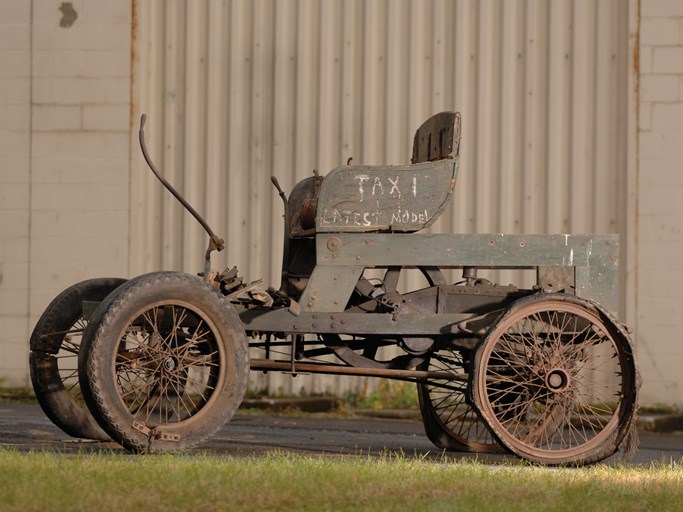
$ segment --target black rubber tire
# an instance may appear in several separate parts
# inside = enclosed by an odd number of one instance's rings
[[[639,381],[632,343],[623,329],[597,304],[570,295],[558,293],[534,295],[515,301],[494,324],[476,350],[470,380],[473,403],[498,440],[518,456],[536,463],[548,465],[581,465],[597,462],[615,453],[626,436],[633,429]]]
[[[30,338],[29,368],[32,384],[38,403],[50,420],[71,437],[99,440],[109,440],[109,436],[96,423],[80,396],[75,373],[78,353],[82,335],[77,332],[67,336],[66,331],[84,328],[88,322],[82,316],[82,301],[100,302],[127,280],[118,278],[99,278],[80,282],[69,287],[62,292],[49,304],[36,324]]]
[[[240,405],[246,390],[249,371],[249,359],[247,338],[239,317],[225,297],[195,276],[172,272],[156,272],[132,279],[105,300],[95,312],[84,336],[79,367],[79,377],[85,400],[93,415],[103,429],[124,448],[136,453],[181,451],[200,443],[224,426]]]
[[[437,447],[449,451],[488,453],[502,453],[506,451],[496,440],[467,398],[467,382],[455,381],[429,381],[417,385],[420,410],[426,435]],[[418,368],[419,370],[446,371],[469,373],[470,362],[459,350],[437,350],[423,363]]]

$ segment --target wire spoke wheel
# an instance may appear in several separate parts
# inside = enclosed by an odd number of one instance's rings
[[[426,434],[436,446],[445,450],[496,453],[504,451],[467,399],[467,382],[437,379],[439,380],[430,380],[425,384],[418,384],[418,395]],[[443,349],[433,353],[430,358],[418,369],[458,373],[469,372],[470,363],[460,350],[453,349]]]
[[[540,295],[516,301],[494,326],[476,351],[472,381],[475,404],[501,442],[518,455],[536,462],[551,464],[592,463],[613,454],[631,426],[636,400],[636,373],[633,352],[628,338],[608,317],[589,302],[569,296],[546,296]]]
[[[466,399],[467,384],[461,381],[451,380],[429,380],[426,382],[417,384],[418,396],[423,423],[428,438],[439,448],[456,451],[499,452],[503,450]],[[443,371],[461,373],[469,371],[469,361],[465,361],[462,353],[454,349],[441,349],[427,352],[422,356],[424,360],[418,366],[418,370]],[[420,272],[431,286],[446,285],[448,281],[438,267],[419,267]],[[384,287],[389,296],[396,295],[401,271],[401,267],[390,267],[384,277]],[[413,312],[437,312],[436,297],[433,302],[408,304],[407,309]],[[423,339],[403,339],[403,344],[429,348],[433,346],[433,340]]]
[[[97,310],[85,336],[80,378],[86,401],[103,429],[127,449],[137,452],[178,451],[197,444],[222,427],[233,415],[244,395],[249,371],[247,340],[239,318],[225,298],[195,277],[178,273],[163,272],[140,276],[120,289]]]
[[[135,322],[130,324],[120,342],[120,347],[116,363],[116,372],[119,396],[133,416],[148,427],[185,421],[199,411],[209,400],[216,389],[220,374],[220,348],[213,332],[205,320],[190,308],[171,303],[164,305],[156,305],[143,313]]]
[[[84,403],[78,379],[78,358],[83,334],[89,322],[83,315],[83,301],[100,302],[126,280],[115,278],[98,278],[77,283],[66,289],[50,303],[36,324],[30,339],[29,367],[33,388],[40,406],[51,421],[67,434],[73,437],[100,440],[109,440],[107,434],[97,425]]]

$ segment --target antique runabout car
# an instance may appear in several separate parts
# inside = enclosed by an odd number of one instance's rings
[[[460,146],[460,114],[446,111],[429,118],[415,133],[412,162],[403,166],[343,165],[323,176],[316,174],[298,183],[287,198],[276,179],[272,180],[284,202],[284,242],[281,283],[269,288],[261,281],[245,282],[234,267],[220,272],[211,268],[211,253],[225,245],[195,210],[161,177],[145,148],[142,117],[139,135],[144,156],[155,174],[200,222],[209,235],[205,269],[199,276],[176,272],[153,272],[129,280],[106,278],[84,281],[65,290],[48,307],[37,324],[30,341],[31,374],[36,394],[47,415],[69,435],[95,439],[112,438],[133,452],[179,451],[196,445],[224,426],[240,405],[246,390],[249,371],[370,376],[416,382],[426,435],[441,449],[480,452],[509,452],[541,464],[590,464],[633,446],[633,428],[639,382],[633,346],[625,327],[616,320],[618,247],[617,235],[422,234],[448,206],[455,192]],[[479,275],[479,269],[531,269],[536,271],[536,285],[528,288],[493,283]],[[425,286],[402,291],[402,274],[420,273]],[[446,269],[462,270],[461,281],[448,282]]]

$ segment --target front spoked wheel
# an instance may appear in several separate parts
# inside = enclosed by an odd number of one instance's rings
[[[632,425],[637,395],[637,376],[633,349],[626,333],[593,303],[563,294],[533,296],[516,301],[492,327],[476,351],[471,381],[474,403],[500,442],[519,456],[535,462],[547,464],[585,464],[599,461],[614,453]]]
[[[80,378],[87,404],[104,430],[127,449],[137,452],[177,451],[196,445],[221,428],[233,415],[244,396],[249,370],[247,340],[239,318],[226,299],[197,278],[185,274],[164,272],[145,275],[131,281],[101,305],[95,313],[85,336]]]

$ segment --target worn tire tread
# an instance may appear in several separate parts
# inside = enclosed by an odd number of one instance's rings
[[[162,286],[174,280],[184,280],[190,285],[196,285],[198,280],[195,276],[173,272],[155,272],[140,276],[130,281],[108,297],[95,312],[86,332],[81,352],[84,356],[84,364],[79,366],[79,376],[85,400],[93,415],[103,429],[125,448],[135,453],[152,452],[157,451],[148,444],[144,444],[129,434],[128,427],[105,399],[105,393],[97,377],[104,362],[97,356],[103,345],[108,342],[106,334],[111,327],[111,323],[129,298],[133,295]],[[236,367],[243,375],[236,375],[235,383],[241,388],[236,408],[243,397],[249,372],[248,355],[248,347],[245,336],[241,348],[237,342],[235,351]],[[228,315],[234,315],[233,320],[240,321],[231,305],[221,293],[215,291],[215,297]],[[213,433],[210,432],[200,437],[195,437],[190,445],[183,448],[198,444],[206,440]],[[218,416],[225,416],[223,423],[231,417],[234,411],[220,411]]]

